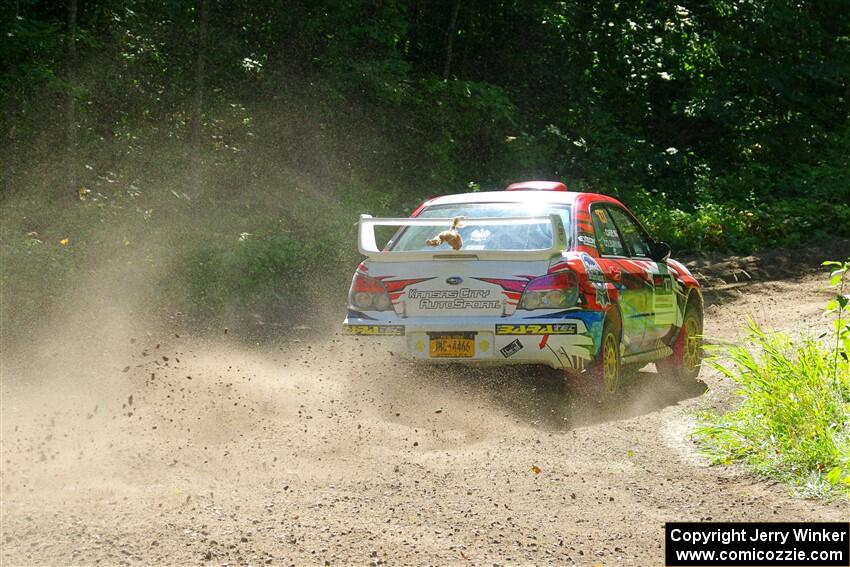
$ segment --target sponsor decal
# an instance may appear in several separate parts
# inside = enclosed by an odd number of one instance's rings
[[[500,301],[489,299],[491,294],[490,290],[485,290],[466,288],[438,290],[421,290],[412,287],[407,293],[408,300],[419,300],[419,309],[425,310],[444,309],[497,309],[501,307]]]
[[[603,307],[610,305],[610,300],[608,292],[606,287],[604,287],[604,284],[594,284],[596,291],[596,300],[597,304]]]
[[[587,278],[595,289],[595,295],[596,303],[603,307],[610,304],[610,299],[607,288],[605,276],[595,259],[588,254],[582,253],[580,257],[585,267]]]
[[[576,355],[567,353],[567,352],[562,346],[557,351],[556,355],[564,367],[569,369],[581,371],[585,369],[585,363],[584,359]]]
[[[581,253],[580,258],[584,265],[588,280],[595,283],[604,283],[606,279],[599,265],[593,257],[586,253]]]
[[[576,335],[578,326],[574,323],[548,323],[546,324],[496,324],[495,329],[495,335],[547,335],[551,334],[558,335]]]
[[[469,236],[469,239],[473,241],[479,242],[487,240],[491,235],[491,231],[484,229],[477,229],[473,230]]]
[[[519,339],[516,339],[504,347],[500,349],[501,354],[506,358],[508,358],[512,356],[521,350],[522,350],[523,346]]]
[[[654,275],[653,277],[655,288],[663,288],[663,291],[668,292],[672,292],[673,288],[672,282],[672,278],[668,275]]]
[[[343,325],[342,331],[342,335],[372,336],[405,336],[405,327],[402,325]]]
[[[580,234],[577,238],[580,243],[589,246],[594,247],[596,246],[596,242],[594,237],[588,235]]]
[[[613,251],[614,250],[622,251],[622,246],[620,240],[608,239],[603,238],[601,241],[604,247]]]

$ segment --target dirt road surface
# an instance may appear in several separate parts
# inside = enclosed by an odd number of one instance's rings
[[[567,391],[551,372],[412,367],[360,341],[282,339],[276,345],[248,346],[223,331],[213,338],[173,332],[90,330],[89,334],[24,355],[4,354],[2,400],[2,564],[417,565],[661,565],[663,522],[678,520],[848,520],[848,505],[791,498],[787,487],[759,480],[737,467],[709,467],[688,438],[697,410],[730,403],[730,385],[704,368],[704,383],[678,389],[650,365],[629,382],[626,395],[615,403],[600,404]],[[792,331],[825,326],[820,312],[825,296],[822,274],[789,275],[765,259],[748,258],[694,266],[707,286],[706,335],[712,340],[735,340],[747,314],[766,326]]]

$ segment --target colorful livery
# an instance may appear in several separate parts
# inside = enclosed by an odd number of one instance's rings
[[[543,364],[581,376],[606,391],[617,391],[624,369],[655,362],[661,371],[683,379],[695,379],[700,368],[703,303],[699,284],[683,265],[669,258],[669,246],[654,241],[622,203],[605,195],[571,192],[557,182],[530,182],[509,186],[506,191],[450,195],[428,200],[408,218],[384,219],[360,216],[359,249],[366,258],[358,267],[352,282],[343,333],[384,341],[393,351],[426,361],[513,364]],[[444,243],[435,248],[425,242],[454,224],[463,243],[457,251]],[[386,244],[378,245],[376,228],[395,232]]]

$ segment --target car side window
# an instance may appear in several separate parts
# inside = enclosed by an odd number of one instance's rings
[[[618,231],[608,211],[601,206],[596,206],[591,208],[591,212],[595,235],[597,249],[602,256],[627,256],[626,249]]]
[[[608,211],[631,252],[632,257],[648,258],[651,257],[651,249],[650,244],[644,232],[636,223],[632,218],[621,209],[614,207],[610,207]]]

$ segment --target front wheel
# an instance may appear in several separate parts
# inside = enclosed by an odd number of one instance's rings
[[[673,354],[662,360],[657,361],[656,366],[661,373],[670,375],[677,380],[685,382],[696,380],[701,369],[702,355],[703,315],[694,302],[689,302],[684,315],[682,326],[673,345]]]

